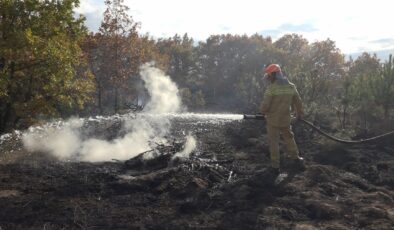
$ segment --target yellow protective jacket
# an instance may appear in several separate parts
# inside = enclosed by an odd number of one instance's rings
[[[283,85],[280,85],[275,82],[268,86],[264,94],[264,99],[261,105],[261,113],[266,115],[267,124],[277,127],[286,127],[290,125],[291,116],[290,118],[291,107],[298,115],[303,115],[303,109],[301,99],[295,85],[291,83]]]

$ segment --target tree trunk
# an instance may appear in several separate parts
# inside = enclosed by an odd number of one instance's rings
[[[346,127],[346,117],[347,109],[347,105],[346,105],[343,110],[342,126],[343,129],[347,128]]]
[[[390,120],[389,117],[389,113],[390,109],[389,106],[385,106],[387,105],[383,106],[384,112],[384,116],[385,120]]]
[[[0,123],[0,128],[2,132],[7,131],[10,129],[10,124],[11,126],[15,123],[14,122],[12,118],[12,114],[16,114],[10,110],[13,110],[12,106],[13,100],[13,92],[11,84],[8,84],[7,89],[7,93],[8,91],[9,98],[7,102],[5,102],[5,106],[3,112]],[[10,71],[9,78],[9,82],[12,82],[14,77],[15,67],[15,63],[12,61],[10,65]]]
[[[367,115],[365,110],[363,110],[363,114],[364,124],[364,135],[368,134],[367,133]]]
[[[119,108],[118,107],[118,87],[115,87],[114,94],[114,109],[115,113],[117,113]]]
[[[103,114],[102,101],[102,88],[101,83],[98,79],[97,82],[97,84],[98,88],[97,86],[98,93],[97,91],[98,95],[98,104],[99,114],[101,115]]]

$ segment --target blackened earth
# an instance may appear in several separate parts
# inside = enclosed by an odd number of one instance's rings
[[[297,169],[290,165],[286,156],[282,155],[282,174],[278,178],[267,170],[269,163],[268,147],[264,124],[260,121],[204,122],[179,120],[173,122],[173,149],[166,149],[165,155],[177,150],[176,144],[183,141],[184,135],[191,131],[198,139],[198,148],[190,159],[173,161],[168,157],[163,157],[152,163],[119,162],[93,163],[60,161],[44,153],[29,153],[22,149],[18,141],[5,143],[0,154],[0,229],[394,229],[394,144],[391,139],[367,145],[342,145],[327,141],[298,124],[294,128],[298,144],[306,163],[306,170]],[[105,136],[113,137],[121,125],[106,125]]]

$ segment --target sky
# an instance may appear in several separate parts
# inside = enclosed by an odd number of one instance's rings
[[[124,4],[130,8],[129,14],[140,24],[140,33],[148,33],[155,38],[164,38],[186,33],[196,41],[205,41],[210,35],[219,34],[244,34],[251,35],[257,33],[266,37],[270,36],[274,41],[285,34],[293,33],[300,34],[310,42],[321,41],[329,38],[336,42],[337,47],[345,54],[360,52],[372,52],[382,50],[394,49],[394,33],[392,16],[392,1],[384,0],[276,0],[269,1],[261,0],[148,0],[124,0]],[[81,4],[76,13],[83,14],[87,19],[86,24],[91,31],[98,31],[105,8],[104,0],[80,0]]]

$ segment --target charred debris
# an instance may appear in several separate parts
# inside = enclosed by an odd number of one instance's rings
[[[267,169],[269,157],[263,123],[256,121],[234,121],[226,123],[174,123],[172,140],[166,144],[157,144],[155,148],[128,160],[101,163],[71,162],[59,161],[39,153],[27,155],[21,150],[14,152],[19,158],[0,164],[0,207],[0,226],[5,229],[267,229],[389,229],[394,227],[394,176],[393,143],[388,141],[371,145],[347,146],[323,140],[312,131],[296,125],[294,129],[302,154],[306,160],[306,170],[298,170],[286,165],[286,155],[282,157],[282,174],[273,176]],[[184,141],[181,132],[192,128],[197,138],[199,147],[189,158],[174,158],[175,154],[183,149]]]

